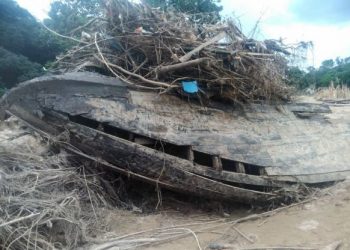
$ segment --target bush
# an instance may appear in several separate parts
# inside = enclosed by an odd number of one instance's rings
[[[32,62],[27,58],[21,55],[18,55],[7,50],[1,47],[0,48],[0,88],[4,89],[5,88],[10,88],[17,84],[16,83],[31,79],[44,74],[44,70],[40,64]]]
[[[25,56],[31,61],[39,63],[43,65],[49,61],[55,60],[56,56],[71,46],[72,45],[65,40],[57,37],[49,32],[39,23],[36,20],[28,11],[22,8],[13,0],[0,0],[0,46],[11,52]]]

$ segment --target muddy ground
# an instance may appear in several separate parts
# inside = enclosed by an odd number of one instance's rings
[[[99,217],[95,218],[101,225],[97,227],[93,240],[86,245],[81,246],[81,249],[190,249],[323,249],[350,249],[350,181],[346,181],[335,186],[321,191],[309,201],[272,211],[268,208],[256,208],[234,204],[225,204],[163,191],[159,193],[153,188],[140,183],[127,183],[124,192],[130,191],[127,198],[124,197],[126,206],[106,207],[96,208]],[[36,137],[32,136],[28,130],[23,129],[16,131],[16,127],[3,126],[0,132],[1,146],[14,151],[29,150],[38,153],[45,150]]]

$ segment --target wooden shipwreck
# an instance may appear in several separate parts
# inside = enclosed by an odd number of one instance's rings
[[[297,184],[316,185],[344,180],[350,173],[350,105],[333,103],[291,103],[282,105],[250,104],[239,108],[214,102],[206,107],[184,98],[136,90],[117,80],[92,74],[75,74],[39,78],[22,84],[5,95],[2,100],[2,114],[10,114],[18,117],[42,134],[57,142],[68,151],[99,163],[122,174],[170,189],[213,198],[234,200],[247,203],[270,201],[286,196]]]

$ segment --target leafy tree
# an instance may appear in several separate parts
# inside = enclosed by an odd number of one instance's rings
[[[287,71],[287,75],[289,84],[301,89],[306,87],[305,84],[305,75],[306,73],[299,68],[297,67],[290,67]]]
[[[335,61],[335,64],[338,66],[342,65],[342,63],[343,65],[345,61],[346,60],[339,57],[337,57]]]
[[[16,83],[31,79],[38,76],[42,75],[44,73],[42,65],[38,64],[39,63],[32,62],[27,58],[22,55],[18,55],[7,50],[1,47],[0,48],[0,87],[5,88],[10,88],[16,84]]]
[[[63,43],[58,39],[44,29],[28,11],[22,8],[13,0],[0,0],[0,46],[17,54],[21,54],[28,58],[29,60],[43,64],[50,60],[54,60],[56,55],[64,49]]]
[[[59,33],[67,35],[79,35],[78,33],[74,34],[75,29],[84,25],[92,19],[103,15],[102,6],[106,5],[109,2],[106,0],[55,0],[51,5],[51,9],[49,13],[49,18],[44,21],[46,25]],[[143,0],[143,3],[147,4],[153,7],[159,7],[165,10],[172,7],[180,11],[192,14],[207,13],[208,17],[212,19],[215,17],[217,19],[222,8],[219,4],[221,0]]]
[[[8,88],[12,87],[17,83],[44,74],[43,65],[54,60],[56,56],[66,48],[65,41],[50,33],[26,10],[22,8],[13,0],[0,0],[0,82],[1,86]]]
[[[331,59],[329,60],[325,60],[321,65],[319,69],[316,69],[312,67],[308,69],[308,72],[304,72],[298,68],[291,67],[288,71],[287,76],[290,84],[295,86],[301,89],[307,88],[311,86],[320,87],[328,87],[332,82],[335,86],[340,85],[346,85],[350,86],[350,62],[349,57],[343,59],[338,57],[335,62]]]
[[[45,24],[59,33],[67,35],[70,35],[72,31],[78,27],[84,25],[93,17],[100,16],[101,14],[101,0],[55,0],[51,5],[51,9],[49,12],[49,17],[51,18],[44,20]]]
[[[219,13],[223,8],[220,4],[221,0],[144,0],[143,2],[153,7],[159,7],[165,10],[170,7],[172,7],[179,11],[184,12],[191,14],[194,14],[207,13],[207,19],[210,20],[216,21],[221,18],[220,17]]]
[[[331,59],[330,59],[323,61],[321,64],[321,69],[329,69],[333,67],[334,67],[334,61]]]
[[[344,59],[341,64],[334,66],[334,64],[332,64],[332,60],[327,60],[323,62],[320,68],[317,72],[316,74],[317,78],[317,86],[321,87],[325,87],[328,86],[332,81],[335,85],[344,84],[349,85],[350,87],[350,62],[346,63],[346,59]]]
[[[307,69],[308,72],[315,72],[316,70],[316,68],[312,66],[309,66]]]

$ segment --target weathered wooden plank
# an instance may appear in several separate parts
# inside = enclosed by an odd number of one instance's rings
[[[333,182],[342,181],[348,179],[350,175],[350,170],[348,171],[344,171],[336,172],[321,174],[298,175],[288,176],[271,176],[270,178],[275,180],[278,182],[302,183],[305,184],[318,184],[328,182]]]
[[[330,113],[332,112],[329,106],[329,105],[322,103],[323,104],[311,103],[293,103],[287,106],[290,111],[300,113]]]
[[[193,146],[187,146],[187,150],[186,155],[187,160],[189,160],[191,162],[195,161],[194,160],[194,153],[192,147]]]
[[[101,158],[110,163],[128,168],[132,171],[166,183],[170,183],[177,186],[177,188],[204,195],[207,193],[212,196],[216,195],[227,198],[231,197],[240,200],[255,200],[259,196],[264,196],[267,194],[249,191],[218,183],[193,174],[185,170],[187,163],[182,162],[178,159],[153,150],[145,147],[115,138],[109,136],[78,125],[69,124],[69,129],[71,132],[71,139],[70,143],[89,155],[94,154],[95,157]],[[83,143],[79,142],[82,138]]]
[[[212,164],[215,170],[218,171],[222,171],[223,169],[222,163],[220,157],[218,156],[212,156]]]
[[[164,183],[170,184],[180,190],[206,196],[236,200],[246,202],[251,202],[266,199],[271,199],[274,195],[265,193],[252,191],[231,186],[211,180],[201,176],[196,175],[188,171],[189,167],[189,163],[185,160],[180,159],[176,157],[169,156],[163,153],[125,140],[119,139],[95,130],[77,124],[69,123],[67,126],[71,134],[70,143],[84,152],[95,157],[103,159],[108,162],[126,168],[135,173],[140,174]]]
[[[235,166],[236,168],[236,172],[241,173],[245,173],[246,172],[245,169],[244,164],[241,162],[236,162]]]
[[[128,90],[122,83],[116,83],[115,79],[108,79],[96,77],[90,81],[90,77],[57,77],[44,82],[36,81],[37,84],[29,84],[12,95],[8,94],[6,100],[7,104],[16,103],[21,103],[29,110],[47,108],[73,115],[80,115],[141,135],[183,146],[192,145],[194,150],[248,164],[264,167],[267,175],[289,176],[296,175],[317,175],[349,170],[350,154],[348,154],[350,146],[350,117],[346,112],[350,107],[338,107],[336,115],[332,105],[303,103],[283,105],[279,108],[271,105],[254,105],[246,106],[242,109],[214,104],[210,107],[202,107],[194,103],[189,103],[176,97],[167,95],[159,96],[153,93],[146,93]],[[322,115],[323,119],[299,119],[295,113]],[[18,96],[25,96],[24,100],[18,100]],[[39,101],[34,105],[35,100]]]
[[[248,175],[243,173],[238,173],[226,171],[225,170],[221,171],[217,171],[209,167],[195,165],[189,170],[192,172],[215,180],[228,182],[239,184],[245,184],[258,186],[273,187],[277,188],[286,187],[290,187],[290,184],[286,184],[281,181],[279,181],[273,177],[264,176],[264,177],[252,175]]]
[[[224,184],[187,171],[189,162],[175,157],[169,156],[161,152],[118,138],[106,134],[101,131],[92,129],[78,124],[57,121],[56,127],[62,124],[66,125],[62,131],[66,129],[70,131],[69,141],[65,142],[58,140],[57,143],[72,151],[77,148],[87,157],[98,161],[107,166],[114,166],[113,168],[119,172],[125,174],[131,174],[139,178],[176,190],[218,199],[229,199],[247,203],[256,202],[260,202],[277,198],[272,194],[253,191]],[[38,132],[46,134],[46,130],[54,131],[49,124],[39,123],[36,122],[37,118],[27,113],[24,117],[26,122],[30,124],[35,124],[35,128]],[[12,110],[15,115],[24,115],[20,107]],[[68,147],[72,144],[72,148]]]
[[[193,165],[193,161],[190,161],[191,165],[187,165],[187,170],[192,173],[200,175],[214,180],[221,181],[229,182],[237,184],[244,184],[260,186],[273,187],[278,188],[290,186],[285,184],[274,179],[264,178],[257,176],[248,175],[244,174],[225,171],[221,171],[219,172],[211,167],[201,166],[197,164]],[[66,124],[67,120],[64,119],[60,121],[58,118],[50,119],[50,117],[46,116],[49,122],[53,122],[57,124],[55,125],[49,126],[49,124],[41,120],[29,113],[21,107],[14,105],[11,108],[10,115],[14,115],[21,118],[23,120],[28,123],[35,128],[40,132],[47,137],[50,137],[61,134],[57,128]],[[57,112],[53,115],[57,118]]]

